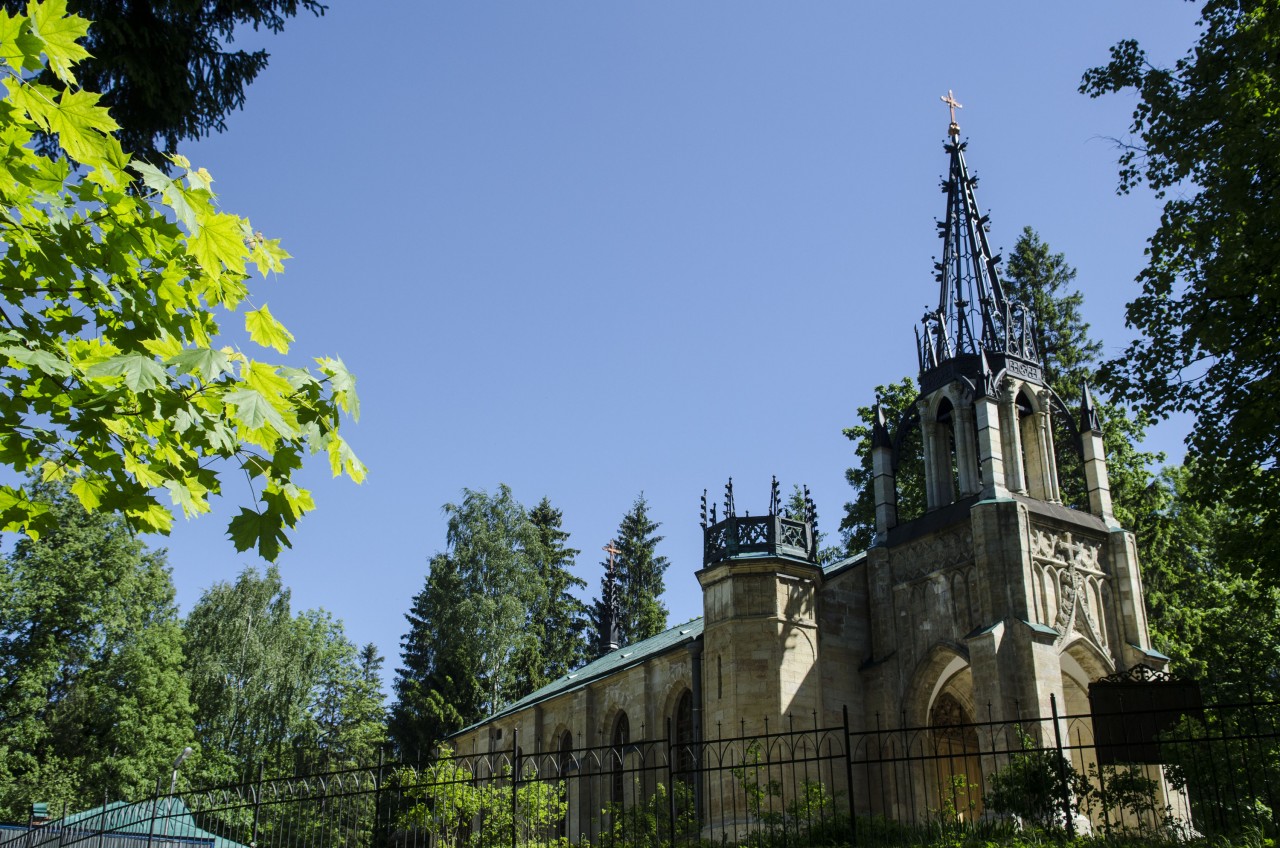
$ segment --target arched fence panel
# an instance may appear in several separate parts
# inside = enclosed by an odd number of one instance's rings
[[[1174,717],[1102,713],[1060,714],[1054,700],[1049,715],[1029,715],[1013,706],[1017,719],[980,721],[916,726],[878,716],[852,727],[846,711],[834,725],[813,714],[763,722],[761,732],[719,726],[676,740],[669,725],[660,736],[613,745],[575,746],[513,736],[492,752],[457,754],[446,748],[412,763],[389,762],[294,776],[261,775],[250,781],[105,803],[94,809],[0,828],[0,848],[527,848],[568,845],[602,848],[695,848],[709,842],[765,848],[831,844],[913,844],[931,832],[977,833],[995,837],[1018,826],[1112,835],[1139,833],[1163,837],[1280,835],[1280,705],[1269,701],[1211,704]],[[1116,729],[1137,728],[1133,741]]]

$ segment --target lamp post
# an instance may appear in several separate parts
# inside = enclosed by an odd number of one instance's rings
[[[170,789],[171,797],[176,791],[176,784],[178,775],[178,771],[182,763],[194,752],[190,746],[186,746],[174,762],[173,767]]]
[[[168,836],[169,824],[169,820],[173,814],[173,798],[176,791],[176,786],[179,768],[182,764],[193,752],[192,747],[186,746],[173,763],[173,767],[170,786],[170,790],[167,804],[168,808],[163,833]]]

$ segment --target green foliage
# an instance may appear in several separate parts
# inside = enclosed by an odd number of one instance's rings
[[[1201,5],[1197,44],[1170,68],[1153,66],[1135,40],[1113,45],[1109,63],[1086,71],[1080,89],[1092,96],[1131,90],[1137,97],[1130,128],[1134,140],[1121,143],[1119,192],[1126,193],[1145,182],[1164,203],[1160,224],[1148,242],[1148,263],[1138,277],[1142,292],[1127,306],[1126,321],[1142,335],[1106,367],[1108,380],[1129,400],[1154,416],[1186,411],[1195,418],[1187,444],[1202,473],[1192,479],[1190,490],[1206,507],[1222,500],[1250,519],[1250,531],[1239,534],[1239,544],[1274,576],[1280,560],[1280,472],[1276,464],[1280,419],[1274,399],[1280,392],[1280,336],[1276,331],[1280,302],[1280,209],[1273,197],[1280,179],[1280,92],[1273,59],[1280,46],[1280,6],[1273,0],[1209,0]]]
[[[1117,400],[1098,393],[1101,343],[1091,337],[1080,310],[1084,300],[1082,292],[1071,288],[1077,273],[1062,253],[1054,253],[1030,226],[1024,228],[1010,254],[1004,282],[1007,294],[1025,304],[1036,318],[1038,338],[1047,383],[1072,411],[1078,410],[1085,385],[1092,386],[1102,426],[1114,511],[1120,525],[1131,528],[1140,515],[1144,490],[1152,478],[1148,468],[1164,459],[1161,455],[1138,451],[1137,446],[1144,437],[1149,418],[1141,412],[1133,414]],[[1087,512],[1088,498],[1082,463],[1065,426],[1056,421],[1055,440],[1063,503]]]
[[[1057,750],[1040,748],[1026,734],[1020,734],[1021,751],[1010,755],[1008,763],[990,776],[987,781],[987,794],[983,797],[986,808],[994,812],[1016,816],[1021,820],[1042,829],[1048,829],[1063,824],[1064,802],[1085,790],[1085,784],[1071,764]]]
[[[744,809],[760,827],[748,839],[749,844],[761,846],[785,845],[797,843],[825,844],[825,840],[818,839],[819,834],[840,833],[847,825],[847,819],[842,823],[835,815],[835,798],[821,781],[804,778],[784,784],[781,774],[764,761],[759,742],[754,741],[744,750],[743,763],[730,769],[743,794]],[[784,801],[787,795],[791,796],[790,802]]]
[[[309,770],[321,772],[369,765],[377,761],[378,754],[387,740],[385,705],[381,687],[380,670],[384,660],[372,642],[359,649],[345,637],[341,623],[328,620],[319,613],[308,614],[321,619],[320,628],[327,631],[319,664],[319,678],[309,710],[310,722],[308,734],[313,740],[308,763],[302,765]]]
[[[246,26],[280,32],[287,18],[304,9],[321,16],[326,8],[315,0],[240,0],[230,3],[207,0],[149,0],[145,3],[122,4],[116,0],[68,0],[66,6],[74,13],[97,23],[86,36],[74,71],[82,87],[103,94],[102,102],[121,125],[119,137],[126,148],[152,162],[164,161],[163,153],[175,151],[180,139],[193,140],[225,128],[225,115],[244,104],[244,90],[265,67],[269,58],[266,51],[231,50],[230,40]],[[0,7],[15,15],[26,10],[26,0],[3,0]],[[69,49],[73,42],[65,34],[45,28],[41,33],[46,39],[62,35],[59,46]],[[50,71],[40,81],[56,86],[60,79]]]
[[[855,443],[858,466],[846,469],[846,480],[854,490],[854,499],[845,504],[845,513],[840,526],[846,554],[856,554],[871,546],[875,533],[875,505],[871,449],[872,427],[875,417],[874,406],[862,406],[857,409],[859,424],[843,430],[844,436]],[[906,521],[924,514],[927,504],[924,486],[923,449],[919,431],[917,426],[904,441],[897,466],[897,506],[899,522]],[[883,408],[892,434],[906,415],[916,415],[915,403],[918,398],[918,390],[910,376],[899,381],[876,387],[875,396]]]
[[[248,285],[250,264],[262,275],[280,271],[287,255],[275,240],[266,239],[241,217],[218,210],[209,174],[176,155],[177,178],[129,157],[114,134],[118,126],[96,95],[76,85],[88,22],[65,14],[65,0],[47,0],[30,5],[30,17],[0,11],[0,68],[5,94],[0,103],[0,168],[4,261],[0,271],[0,463],[19,471],[38,470],[46,481],[75,476],[72,489],[85,509],[117,512],[137,531],[167,533],[173,519],[172,505],[188,517],[206,512],[227,471],[252,480],[258,505],[241,511],[228,528],[238,551],[252,547],[272,561],[301,515],[313,508],[312,495],[291,480],[305,453],[327,451],[333,472],[361,480],[365,471],[337,430],[343,413],[358,414],[353,379],[339,359],[318,359],[318,373],[274,364],[216,342],[220,319],[247,303],[246,326],[256,343],[284,353],[291,338]],[[23,486],[0,485],[0,530],[49,531],[51,519]],[[56,139],[48,156],[34,150],[40,132]]]
[[[1160,733],[1160,757],[1165,778],[1173,789],[1183,795],[1190,807],[1190,822],[1180,821],[1169,814],[1173,811],[1162,811],[1168,831],[1185,835],[1192,828],[1231,835],[1236,838],[1278,834],[1277,800],[1280,796],[1280,732],[1273,703],[1260,702],[1247,706],[1227,700],[1198,714],[1184,715]]]
[[[214,784],[255,777],[259,768],[271,775],[367,762],[381,740],[381,699],[377,677],[377,661],[362,661],[344,634],[342,625],[321,609],[292,614],[290,595],[274,566],[263,575],[253,568],[244,570],[234,584],[216,583],[201,596],[184,623],[187,645],[186,670],[196,715],[196,738],[201,749],[190,768],[193,783]]]
[[[693,789],[685,782],[676,780],[671,794],[662,782],[657,784],[655,793],[642,802],[629,805],[613,803],[606,806],[602,813],[610,824],[600,840],[600,844],[606,848],[665,848],[674,844],[688,845],[697,841],[700,831]],[[672,831],[672,808],[675,812],[674,825],[674,843]]]
[[[424,830],[436,844],[448,848],[511,848],[513,827],[517,836],[515,846],[567,846],[567,840],[555,832],[568,809],[564,783],[537,780],[527,772],[515,788],[515,818],[513,822],[511,774],[510,768],[498,778],[478,779],[466,762],[455,758],[451,747],[441,746],[434,760],[421,770],[403,768],[396,774],[396,781],[411,806],[401,815],[400,825]]]
[[[667,627],[667,610],[661,599],[664,592],[664,576],[669,563],[667,558],[656,553],[657,546],[664,538],[655,534],[660,525],[649,516],[647,502],[642,492],[620,523],[614,543],[620,552],[616,557],[619,613],[618,628],[620,646],[626,646],[663,632]],[[602,643],[603,593],[595,600],[591,613],[593,634],[597,645]]]
[[[1135,528],[1141,546],[1144,588],[1155,647],[1171,657],[1178,674],[1206,684],[1216,700],[1231,701],[1274,693],[1275,681],[1280,678],[1280,588],[1260,576],[1257,561],[1237,559],[1240,549],[1232,542],[1241,533],[1247,534],[1251,521],[1226,502],[1206,504],[1191,493],[1191,482],[1198,472],[1195,466],[1167,468],[1145,492],[1146,506]]]
[[[562,545],[567,537],[558,530],[558,513],[548,505],[536,524],[504,485],[496,495],[466,489],[460,504],[448,504],[448,551],[432,557],[425,585],[406,617],[411,627],[402,640],[402,667],[397,670],[396,703],[392,710],[391,733],[403,757],[411,759],[446,735],[520,697],[537,678],[573,658],[559,637],[545,645],[530,644],[539,632],[530,628],[532,615],[573,619],[573,611],[562,607],[573,579],[564,567],[573,552]]]
[[[37,540],[23,537],[0,563],[0,760],[0,820],[24,820],[33,799],[76,809],[100,804],[104,793],[114,798],[145,796],[176,755],[193,737],[187,685],[181,674],[183,641],[164,553],[148,551],[115,516],[87,513],[61,483],[34,483],[28,489],[54,522],[54,530]]]
[[[562,513],[545,498],[528,515],[536,531],[536,546],[530,549],[541,585],[541,591],[533,597],[526,617],[525,638],[515,658],[517,680],[516,689],[521,695],[534,691],[583,664],[587,659],[585,638],[588,625],[587,608],[574,592],[586,588],[587,582],[570,572],[579,551],[565,545],[570,535],[562,529]]]

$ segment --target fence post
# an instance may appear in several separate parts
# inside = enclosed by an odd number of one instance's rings
[[[153,799],[147,842],[148,848],[151,848],[153,840],[161,783],[159,778],[157,778],[156,786]],[[64,814],[63,825],[63,829],[65,832],[65,816]]]
[[[669,844],[675,847],[676,839],[676,798],[675,759],[676,753],[672,731],[671,717],[667,717],[665,721],[668,753],[667,761],[668,769],[668,782],[667,786],[669,829]]]
[[[518,840],[517,836],[518,800],[518,789],[521,767],[519,754],[520,750],[518,743],[519,735],[519,728],[513,728],[512,735],[512,755],[511,806],[512,823],[511,828],[511,848],[517,848]]]
[[[850,835],[851,845],[857,845],[857,841],[852,762],[852,748],[847,703],[842,708],[843,744],[845,755],[846,780],[850,825]]]
[[[371,829],[371,839],[374,846],[382,845],[382,798],[384,779],[385,748],[380,746],[379,751],[377,772],[375,774],[375,804],[373,825]]]
[[[262,787],[265,776],[265,761],[260,761],[258,772],[258,779],[253,791],[254,805],[250,848],[256,848],[259,836],[260,812]]]
[[[1071,791],[1066,772],[1066,761],[1064,757],[1058,711],[1055,693],[1050,693],[1050,701],[1057,755],[1057,770],[1062,792],[1062,806],[1067,832],[1069,839],[1074,839],[1075,835],[1074,819],[1072,814],[1070,797]]]

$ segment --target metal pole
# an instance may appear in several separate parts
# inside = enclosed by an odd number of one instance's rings
[[[157,778],[153,800],[149,826],[147,841],[148,848],[152,848],[158,803],[161,787],[161,778]]]
[[[1055,693],[1050,693],[1050,701],[1057,755],[1057,770],[1062,792],[1062,807],[1069,840],[1075,838],[1075,830],[1070,801],[1070,787],[1067,779],[1065,759],[1063,755],[1063,749],[1056,697]]]
[[[264,761],[260,761],[259,766],[257,783],[253,789],[253,794],[254,804],[251,837],[250,845],[256,848],[258,839],[262,785],[264,778],[265,765]]]
[[[676,781],[674,776],[676,751],[672,731],[672,725],[670,717],[665,719],[668,753],[668,808],[669,830],[669,845],[675,846],[676,830]]]
[[[517,848],[518,841],[517,836],[518,788],[520,775],[519,748],[518,743],[519,731],[517,727],[512,733],[512,757],[513,767],[511,785],[511,844],[512,848]]]
[[[375,798],[374,821],[372,831],[373,842],[376,847],[381,843],[382,798],[384,779],[385,748],[379,746],[378,763],[375,779]]]
[[[857,846],[856,823],[852,763],[851,740],[847,704],[842,706],[843,738],[843,745],[845,753],[846,781],[850,822],[850,837],[851,845]]]

